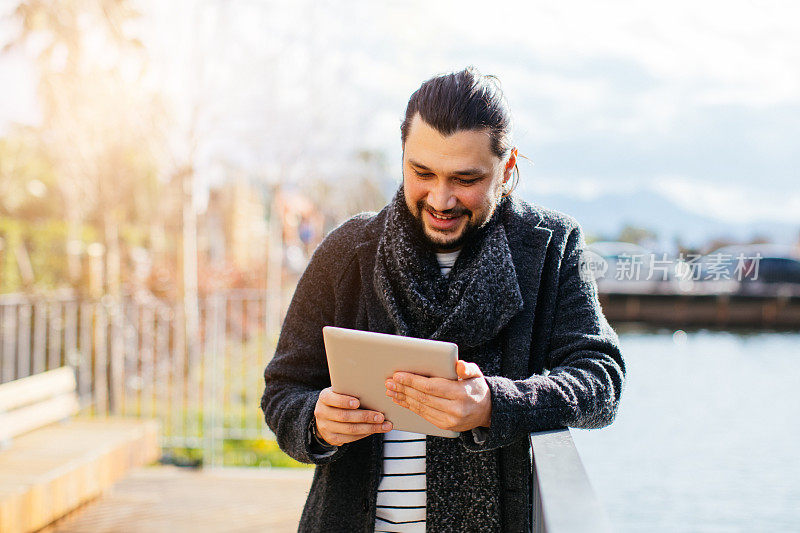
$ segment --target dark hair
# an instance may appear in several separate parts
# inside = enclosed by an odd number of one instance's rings
[[[413,117],[418,113],[424,121],[443,135],[448,136],[460,130],[487,129],[490,136],[490,146],[493,153],[500,158],[505,158],[513,147],[511,132],[512,119],[510,109],[500,86],[500,82],[494,75],[483,75],[473,66],[469,66],[462,70],[433,77],[424,82],[410,97],[401,127],[401,141],[404,148],[409,133]],[[515,188],[519,179],[519,168],[515,165],[515,177],[511,190]]]

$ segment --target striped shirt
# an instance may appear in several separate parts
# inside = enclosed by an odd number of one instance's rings
[[[383,464],[383,473],[377,492],[375,532],[397,532],[407,533],[425,532],[426,526],[426,436],[422,434],[397,430],[392,430],[384,435]],[[448,275],[458,257],[459,251],[448,253],[436,253],[442,275]]]
[[[455,252],[443,253],[436,253],[437,258],[441,271],[443,275],[448,275],[450,271],[454,265],[459,254],[461,250],[456,250]]]
[[[392,430],[384,435],[383,474],[378,489],[376,507],[375,532],[424,532],[426,513],[426,436],[422,434],[397,430]]]

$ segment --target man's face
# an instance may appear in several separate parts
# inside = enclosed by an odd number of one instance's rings
[[[431,245],[439,252],[453,251],[462,247],[472,234],[490,219],[502,194],[502,186],[510,176],[515,163],[516,149],[505,162],[491,151],[489,133],[484,130],[460,130],[446,137],[430,126],[417,114],[412,121],[403,152],[403,188],[408,209],[420,224],[422,230]]]

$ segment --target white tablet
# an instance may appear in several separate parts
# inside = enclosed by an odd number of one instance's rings
[[[326,326],[322,329],[331,382],[332,390],[337,393],[353,396],[359,399],[361,408],[382,412],[393,425],[393,429],[451,438],[458,437],[459,433],[439,428],[415,413],[394,403],[392,398],[386,395],[385,381],[397,371],[404,371],[431,377],[457,379],[455,367],[458,356],[458,346],[453,343]]]

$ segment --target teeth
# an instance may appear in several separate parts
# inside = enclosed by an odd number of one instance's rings
[[[431,215],[435,218],[442,220],[448,220],[457,217],[452,216],[448,217],[438,215],[434,213],[430,212]]]

